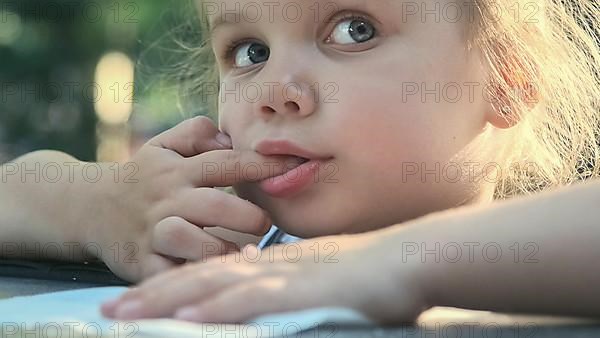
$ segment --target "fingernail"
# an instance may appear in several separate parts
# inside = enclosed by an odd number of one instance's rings
[[[273,224],[273,222],[269,215],[268,217],[267,215],[266,220],[264,226],[264,234],[265,234],[272,228]]]
[[[138,300],[133,300],[131,301],[127,301],[116,308],[115,313],[115,317],[119,319],[129,320],[136,319],[141,316],[141,312],[143,308],[142,302]]]
[[[225,147],[230,148],[232,147],[232,143],[231,138],[227,135],[223,133],[218,133],[216,136],[216,138],[217,142]]]
[[[200,311],[195,307],[186,307],[176,311],[174,318],[180,320],[188,321],[199,322],[202,320],[202,315]]]

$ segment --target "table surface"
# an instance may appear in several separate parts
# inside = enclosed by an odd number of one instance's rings
[[[418,317],[417,326],[389,327],[347,327],[327,326],[304,332],[300,337],[424,337],[533,337],[600,337],[600,322],[596,322],[567,318],[519,316],[478,311],[470,311],[448,308],[435,308]],[[51,292],[110,285],[121,285],[126,284],[115,277],[103,266],[93,265],[18,262],[0,260],[0,298],[41,294]],[[141,334],[134,337],[144,338]],[[53,278],[47,278],[50,274]]]

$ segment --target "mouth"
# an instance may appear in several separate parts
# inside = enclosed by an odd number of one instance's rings
[[[311,159],[297,156],[291,155],[297,163],[297,165],[292,167],[291,169],[295,168],[296,167],[300,166],[311,161]]]
[[[285,173],[264,180],[258,183],[262,190],[273,197],[282,198],[287,198],[293,196],[301,191],[311,184],[318,182],[318,173],[323,164],[334,158],[333,157],[312,152],[288,141],[263,141],[254,149],[260,154],[266,156],[287,156],[293,159],[286,168]]]
[[[298,145],[286,140],[278,140],[274,141],[268,140],[260,142],[256,147],[255,151],[260,154],[266,156],[287,156],[293,159],[292,163],[289,165],[288,170],[291,170],[310,162],[314,161],[321,162],[329,160],[333,158],[333,156],[319,154],[306,149]]]
[[[280,154],[284,156],[289,156],[290,160],[286,165],[285,169],[285,173],[284,173],[280,175],[285,175],[289,173],[291,171],[302,167],[309,163],[313,163],[320,160],[314,159],[306,158],[294,155]]]

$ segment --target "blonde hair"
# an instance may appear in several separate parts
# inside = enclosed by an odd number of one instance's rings
[[[468,46],[481,49],[484,61],[490,69],[490,82],[496,90],[491,95],[503,94],[504,99],[494,104],[498,113],[508,107],[507,119],[517,121],[513,131],[518,137],[510,141],[508,155],[499,163],[504,173],[496,183],[494,198],[500,199],[541,190],[599,176],[600,102],[600,44],[598,30],[600,26],[600,4],[585,0],[472,0],[476,14],[468,32]],[[185,78],[193,78],[191,86],[192,90],[211,84],[218,85],[218,75],[215,58],[209,43],[205,38],[200,47],[190,48],[192,61],[185,71]],[[206,109],[206,115],[213,116],[218,108],[216,95],[208,102],[202,102]],[[208,24],[204,13],[200,13],[200,26],[203,33],[208,32]]]
[[[490,82],[497,85],[497,93],[506,93],[506,100],[497,104],[498,114],[504,106],[511,110],[507,118],[519,122],[514,126],[517,137],[509,143],[510,153],[500,165],[504,168],[516,168],[516,170],[506,170],[496,186],[495,198],[505,198],[519,194],[526,194],[550,187],[569,184],[581,180],[599,177],[600,103],[600,44],[598,30],[600,23],[597,14],[600,10],[599,4],[584,0],[474,0],[478,19],[472,29],[471,41],[481,52],[490,69]],[[530,8],[529,15],[523,10]]]

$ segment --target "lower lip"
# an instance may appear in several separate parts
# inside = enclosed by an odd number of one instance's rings
[[[312,183],[318,182],[318,174],[319,168],[326,162],[322,160],[312,160],[293,169],[282,175],[264,180],[259,183],[259,187],[266,193],[277,198],[288,198],[298,193]]]

